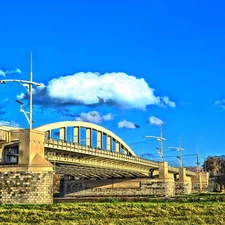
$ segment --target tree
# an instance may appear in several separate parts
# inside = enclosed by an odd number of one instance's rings
[[[215,191],[220,191],[220,192],[224,190],[225,184],[225,157],[224,155],[222,156],[210,156],[206,158],[203,164],[204,171],[208,172],[210,173],[210,177],[215,177]]]
[[[203,164],[204,171],[209,172],[211,176],[217,175],[216,174],[218,170],[218,164],[216,156],[210,156],[206,158]]]

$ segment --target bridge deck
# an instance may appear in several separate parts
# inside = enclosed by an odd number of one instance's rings
[[[145,177],[149,176],[150,169],[158,170],[159,166],[158,162],[148,160],[133,156],[126,155],[120,154],[122,153],[108,151],[101,149],[83,145],[71,142],[66,142],[61,140],[57,140],[50,138],[45,141],[46,154],[46,158],[53,163],[57,165],[56,167],[57,171],[65,171],[66,170],[72,172],[78,176],[82,175],[87,177],[91,176],[98,177],[113,177],[111,176],[120,177]],[[169,167],[169,173],[179,174],[179,168]],[[187,175],[192,176],[196,174],[187,170]]]

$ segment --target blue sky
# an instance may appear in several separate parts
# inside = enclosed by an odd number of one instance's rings
[[[156,123],[163,121],[163,135],[167,140],[163,143],[165,160],[177,165],[177,152],[166,147],[172,146],[179,147],[179,138],[182,137],[183,155],[183,165],[195,165],[197,145],[201,162],[209,155],[224,155],[225,145],[225,91],[224,87],[225,79],[225,2],[201,0],[179,1],[116,0],[112,1],[94,0],[36,0],[32,1],[22,0],[0,1],[0,79],[20,79],[29,80],[29,63],[30,51],[33,51],[33,80],[43,84],[34,90],[34,107],[33,118],[35,127],[54,122],[68,120],[80,120],[94,122],[112,131],[123,139],[138,154],[152,154],[155,160],[159,160],[156,148],[159,144],[155,139],[142,139],[144,135],[159,135],[159,127]],[[26,102],[26,90],[18,83],[9,83],[0,86],[0,125],[17,125],[24,128],[28,128],[28,124],[15,99]]]

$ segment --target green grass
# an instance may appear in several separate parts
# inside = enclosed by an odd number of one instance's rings
[[[49,225],[52,224],[56,225],[65,224],[67,225],[72,224],[98,224],[117,225],[124,224],[128,225],[133,224],[184,224],[186,225],[191,224],[225,224],[225,202],[216,201],[212,202],[208,201],[204,202],[156,202],[158,203],[150,202],[128,202],[112,201],[114,202],[76,203],[63,203],[48,205],[0,205],[0,224],[45,224]]]

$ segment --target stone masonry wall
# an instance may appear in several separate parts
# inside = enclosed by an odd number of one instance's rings
[[[16,203],[21,204],[19,203],[42,204],[49,204],[53,203],[53,195],[52,191],[53,177],[53,172],[34,172],[20,171],[14,172],[0,172],[0,203]]]
[[[192,193],[198,193],[202,191],[202,185],[199,183],[192,183]]]
[[[191,182],[175,182],[175,195],[182,195],[191,194],[192,192],[192,186]]]
[[[98,180],[94,181],[96,182],[96,187],[90,188],[86,187],[88,186],[87,181],[71,180],[61,180],[60,195],[61,197],[65,197],[86,196],[132,196],[138,195],[139,196],[144,195],[167,196],[171,196],[175,195],[175,188],[174,183],[173,181],[169,182],[164,182],[157,180],[153,181],[148,179],[149,180],[138,181],[138,184],[136,188],[132,187],[127,182],[127,186],[122,188],[115,188],[111,187],[111,188],[108,187],[106,188],[102,186],[98,186],[97,184]]]

